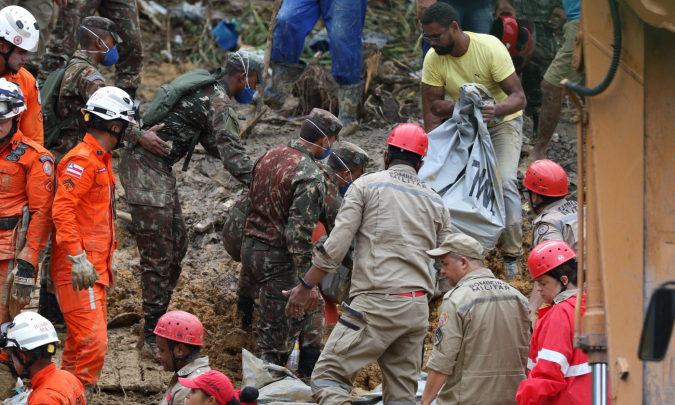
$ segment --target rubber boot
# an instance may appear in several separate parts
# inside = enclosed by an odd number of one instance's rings
[[[248,333],[252,333],[252,327],[254,304],[254,300],[252,297],[240,296],[237,302],[237,319],[240,328]]]
[[[272,69],[272,76],[265,88],[264,93],[264,102],[272,108],[277,109],[281,108],[286,98],[291,95],[293,86],[295,82],[301,75],[305,68],[305,64],[293,64],[271,61],[270,66]]]
[[[349,135],[355,132],[358,126],[358,108],[363,90],[363,82],[349,85],[339,85],[338,93],[339,109],[339,114],[338,119],[343,123],[343,128],[340,134],[344,136]]]
[[[506,256],[504,258],[504,265],[506,272],[506,277],[507,281],[511,280],[518,275],[519,271],[519,266],[520,260],[518,257]]]
[[[154,329],[156,326],[160,316],[152,316],[145,316],[145,321],[143,329],[143,338],[144,336],[143,346],[141,352],[142,357],[144,357],[150,360],[157,361],[156,357],[158,349],[156,342],[156,336],[154,333]]]
[[[301,348],[298,366],[298,374],[300,378],[310,378],[316,363],[321,353],[320,349],[312,348]]]

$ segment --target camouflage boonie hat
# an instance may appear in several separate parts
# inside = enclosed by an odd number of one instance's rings
[[[115,41],[116,44],[121,44],[122,40],[117,32],[117,27],[115,23],[111,20],[107,18],[98,16],[90,16],[83,19],[80,26],[90,29],[100,29],[109,32]]]
[[[360,147],[352,143],[345,141],[341,141],[338,147],[334,153],[338,155],[340,159],[342,159],[346,165],[351,166],[361,166],[364,170],[370,159],[369,155]]]
[[[232,52],[228,55],[227,60],[228,63],[241,63],[249,72],[254,71],[257,75],[259,84],[264,85],[263,74],[265,67],[263,59],[250,52],[241,50],[236,52]]]
[[[322,109],[317,108],[313,108],[307,118],[311,120],[322,127],[322,129],[327,130],[332,134],[337,135],[343,126],[342,122],[330,112]]]

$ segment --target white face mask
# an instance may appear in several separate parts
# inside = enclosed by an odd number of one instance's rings
[[[329,145],[327,149],[319,145],[309,141],[301,137],[299,138],[302,140],[312,145],[322,149],[325,152],[320,156],[315,159],[322,160],[329,156],[331,152],[330,140],[322,129],[311,120],[310,119],[306,119],[306,121],[311,123],[315,128],[317,128],[326,139],[327,140]]]

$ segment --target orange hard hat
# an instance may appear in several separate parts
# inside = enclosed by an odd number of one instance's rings
[[[423,128],[416,124],[412,123],[405,123],[397,126],[393,129],[387,141],[387,144],[409,151],[422,156],[426,156],[428,147],[428,138],[426,133]]]
[[[198,346],[203,346],[203,326],[196,316],[187,312],[178,310],[168,312],[160,318],[154,330],[154,334],[173,341]]]
[[[561,197],[567,195],[568,191],[568,179],[565,170],[559,164],[547,159],[534,161],[528,168],[523,180],[523,185],[529,190],[542,195],[552,197]]]
[[[540,243],[531,250],[528,259],[528,266],[532,280],[537,278],[564,263],[571,259],[576,258],[577,255],[567,243],[561,240],[549,240]]]

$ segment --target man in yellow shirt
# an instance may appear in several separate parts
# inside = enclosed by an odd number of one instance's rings
[[[455,104],[459,97],[460,86],[466,83],[478,83],[484,85],[495,98],[496,104],[485,105],[482,109],[483,118],[487,125],[494,148],[504,194],[506,213],[506,227],[502,235],[504,262],[509,279],[517,274],[519,258],[522,254],[521,201],[517,185],[517,171],[522,141],[522,111],[526,104],[526,98],[508,51],[498,38],[488,35],[462,31],[458,24],[457,12],[448,4],[437,2],[429,7],[421,17],[424,33],[432,48],[424,59],[422,85],[423,116],[426,132],[435,129],[444,119],[452,116]],[[452,100],[444,99],[447,93]]]

